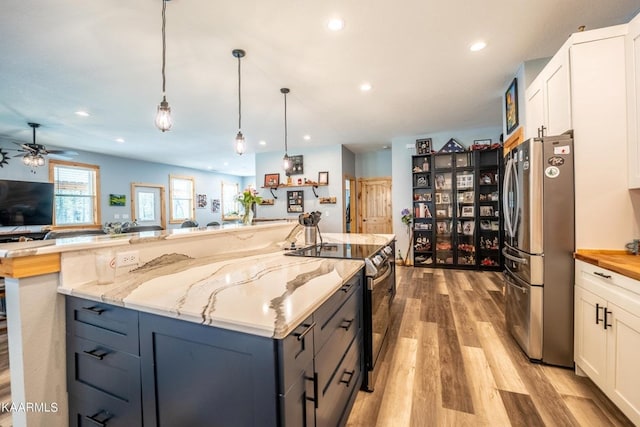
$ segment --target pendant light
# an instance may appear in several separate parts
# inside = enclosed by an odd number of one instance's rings
[[[285,154],[283,158],[283,167],[287,175],[289,174],[291,167],[291,161],[288,155],[287,138],[287,105],[286,96],[291,91],[287,88],[281,88],[280,90],[284,97],[284,125],[285,134],[284,132],[285,150]]]
[[[235,139],[235,150],[238,155],[242,155],[245,150],[245,139],[242,133],[241,128],[241,60],[246,54],[245,50],[239,49],[235,49],[231,52],[233,56],[238,59],[238,126],[239,130]]]
[[[165,74],[166,40],[165,30],[166,24],[166,3],[170,0],[162,0],[162,91],[163,97],[161,102],[158,106],[155,121],[155,125],[163,132],[170,130],[172,126],[171,109],[166,99],[166,93],[165,89],[166,81]]]

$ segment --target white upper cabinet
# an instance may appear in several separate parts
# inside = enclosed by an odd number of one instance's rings
[[[640,188],[640,15],[637,15],[629,24],[625,42],[627,62],[626,76],[627,90],[628,150],[628,187],[632,189]]]
[[[571,107],[569,61],[569,47],[566,43],[548,63],[537,77],[526,90],[526,111],[527,115],[525,133],[525,138],[529,138],[546,135],[558,135],[572,129],[571,116]]]

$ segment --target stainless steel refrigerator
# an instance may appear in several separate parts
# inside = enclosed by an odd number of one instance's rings
[[[573,319],[574,267],[573,254],[575,245],[574,230],[574,164],[572,132],[563,135],[528,139],[505,154],[505,169],[503,181],[503,206],[505,237],[503,252],[505,259],[505,313],[507,328],[530,359],[550,364],[569,367],[573,367]]]

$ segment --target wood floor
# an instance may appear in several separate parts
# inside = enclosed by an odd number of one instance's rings
[[[383,355],[373,393],[360,391],[347,423],[349,427],[464,426],[634,426],[631,422],[609,401],[589,379],[576,376],[572,370],[531,363],[505,329],[503,291],[500,273],[400,267],[397,271],[397,293],[392,310],[392,322],[387,350]]]

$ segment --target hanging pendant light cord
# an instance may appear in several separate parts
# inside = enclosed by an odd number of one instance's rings
[[[284,110],[285,138],[285,154],[286,156],[288,152],[287,145],[287,95],[285,91],[284,96]]]
[[[239,104],[238,120],[239,124],[238,125],[238,129],[241,130],[241,56],[238,56],[238,106]]]
[[[165,75],[165,68],[166,46],[166,37],[165,35],[166,31],[165,26],[166,28],[166,4],[168,0],[162,0],[163,4],[162,13],[162,85],[163,99],[165,99],[166,90],[165,89],[165,84],[166,80]]]

